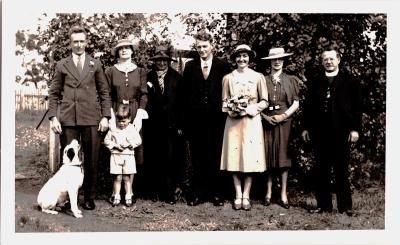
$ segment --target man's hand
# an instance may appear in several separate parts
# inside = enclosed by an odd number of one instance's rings
[[[301,135],[303,140],[303,141],[308,142],[310,141],[309,132],[306,130],[304,130]]]
[[[56,117],[54,117],[56,116],[52,117],[50,121],[51,126],[51,130],[52,129],[54,133],[59,134],[61,134],[62,130],[61,125]]]
[[[265,120],[271,125],[275,126],[276,124],[276,123],[273,119],[272,117],[265,115],[267,114],[261,113],[262,118]]]
[[[103,117],[100,122],[98,127],[98,131],[103,132],[107,131],[109,127],[108,120],[106,117]]]
[[[359,137],[359,135],[357,131],[351,131],[348,138],[348,141],[352,143],[356,143],[358,141]]]

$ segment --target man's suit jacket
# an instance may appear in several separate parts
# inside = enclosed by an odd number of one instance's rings
[[[98,125],[102,117],[110,117],[110,110],[111,102],[109,88],[103,71],[101,62],[93,58],[86,54],[82,74],[80,75],[73,61],[72,56],[62,59],[57,63],[54,76],[51,82],[49,93],[49,119],[56,115],[62,126],[91,126]],[[57,115],[57,107],[59,106],[60,115]]]
[[[148,80],[152,85],[152,87],[148,87],[148,101],[146,109],[149,114],[149,118],[148,120],[163,127],[173,128],[176,129],[180,127],[179,122],[178,115],[179,117],[178,110],[179,105],[177,99],[177,93],[178,87],[182,81],[182,76],[176,71],[173,68],[169,67],[167,72],[164,77],[164,93],[161,92],[161,90],[158,79],[158,76],[155,70],[150,71],[147,76]]]
[[[331,114],[329,115],[325,114],[327,91],[329,83],[324,72],[319,73],[309,82],[308,89],[308,93],[306,99],[304,111],[305,119],[305,128],[317,139],[325,134],[327,129],[333,130],[333,134],[346,140],[350,132],[354,130],[360,133],[361,129],[362,103],[361,90],[358,80],[354,77],[346,73],[340,71],[338,75],[333,80],[330,91],[331,100],[332,100]]]
[[[222,129],[225,121],[225,116],[222,112],[222,80],[224,76],[230,72],[229,64],[215,57],[213,57],[211,69],[208,78],[205,80],[203,76],[200,59],[198,56],[196,59],[186,62],[183,77],[183,89],[179,93],[183,95],[182,109],[186,124],[190,124],[200,117],[209,116],[213,117],[208,120],[222,121]]]

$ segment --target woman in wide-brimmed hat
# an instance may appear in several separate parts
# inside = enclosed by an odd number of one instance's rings
[[[291,125],[291,116],[299,108],[299,80],[297,77],[285,74],[283,70],[284,59],[293,53],[286,53],[283,48],[271,48],[267,57],[262,58],[271,62],[271,73],[265,76],[266,84],[268,89],[269,99],[269,105],[261,114],[263,118],[266,158],[268,171],[267,172],[268,177],[267,188],[267,192],[263,204],[267,206],[271,204],[273,174],[278,171],[281,176],[281,198],[278,202],[281,206],[287,209],[290,207],[287,195],[287,183],[288,171],[291,166],[291,159],[288,153],[288,147]]]
[[[260,112],[267,107],[268,94],[263,75],[249,68],[250,62],[255,58],[256,54],[248,45],[243,44],[236,47],[230,58],[235,61],[237,68],[223,78],[223,94],[222,92],[223,105],[222,110],[228,114],[225,126],[221,159],[221,170],[225,170],[233,173],[233,181],[236,195],[232,205],[235,210],[241,209],[250,210],[251,206],[250,199],[250,192],[252,181],[252,173],[265,172],[266,168],[263,133]],[[242,182],[244,182],[244,186],[242,189]]]
[[[147,102],[147,73],[145,69],[137,66],[132,60],[132,56],[134,53],[134,46],[131,40],[125,39],[120,39],[111,51],[113,56],[117,59],[117,63],[113,66],[106,69],[105,74],[108,81],[111,92],[111,96],[114,112],[120,104],[129,104],[130,108],[132,122],[137,130],[141,133],[142,119],[146,119],[148,116],[145,110]],[[136,172],[136,165],[133,173],[124,173],[122,178],[125,184],[126,189],[125,202],[126,206],[131,206],[135,199],[133,195],[132,188],[133,177]],[[119,188],[121,188],[121,178],[115,178],[113,192],[111,199],[114,206],[119,204],[121,199],[119,195]],[[143,160],[143,147],[141,146],[135,148],[135,154],[136,164],[141,164]],[[110,131],[115,127],[115,117],[113,116],[110,121]]]

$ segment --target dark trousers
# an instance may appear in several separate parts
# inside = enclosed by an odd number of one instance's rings
[[[70,143],[73,139],[77,139],[81,145],[84,156],[84,160],[83,164],[84,168],[84,181],[83,185],[84,193],[84,200],[95,199],[97,191],[98,166],[99,150],[100,146],[101,138],[100,132],[98,132],[98,126],[67,126],[62,128],[62,133],[60,136],[61,152],[60,157],[62,154],[64,147]]]
[[[183,161],[184,148],[182,137],[177,135],[176,130],[167,130],[159,132],[157,138],[152,138],[150,143],[152,151],[148,151],[149,156],[146,156],[146,169],[148,181],[148,190],[151,196],[155,197],[156,195],[161,198],[167,200],[173,199],[176,188],[181,184],[183,177],[184,170]]]
[[[221,151],[222,147],[223,128],[215,118],[216,117],[209,117],[201,115],[207,120],[194,120],[191,126],[189,138],[193,169],[188,196],[191,197],[197,197],[204,200],[209,200],[214,197],[222,197],[224,192],[223,188],[225,180],[223,176],[224,173],[220,170]]]
[[[348,169],[350,157],[350,145],[345,134],[335,134],[332,129],[330,134],[322,134],[316,142],[315,147],[316,152],[315,153],[317,162],[316,171],[316,197],[318,206],[326,210],[332,210],[332,196],[331,191],[332,169],[333,167],[334,181],[334,187],[336,194],[338,211],[343,212],[352,208],[352,202],[350,185],[349,180],[349,173]]]

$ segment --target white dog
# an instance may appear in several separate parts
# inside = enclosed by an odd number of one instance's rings
[[[80,146],[77,140],[73,139],[71,143],[64,148],[63,155],[63,164],[54,176],[48,180],[48,182],[43,186],[38,195],[37,200],[38,204],[43,212],[51,214],[59,214],[55,209],[57,204],[64,203],[69,199],[70,200],[71,210],[76,218],[83,218],[81,210],[78,209],[78,189],[82,186],[84,175],[81,166],[82,162],[81,157]]]

